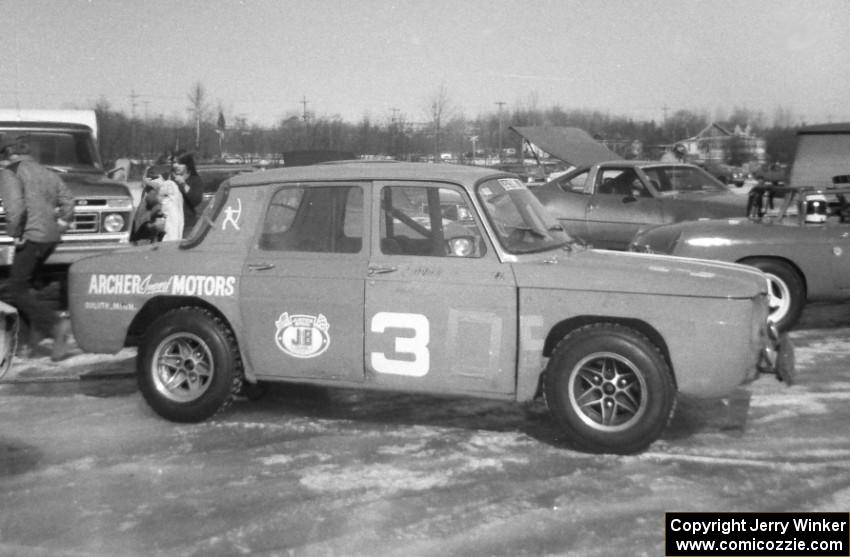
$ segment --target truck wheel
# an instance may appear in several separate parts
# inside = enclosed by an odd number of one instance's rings
[[[579,449],[594,452],[628,454],[642,451],[660,436],[671,418],[676,402],[676,390],[671,370],[658,348],[642,335],[631,329],[617,324],[603,323],[583,327],[566,336],[556,348],[547,366],[544,385],[544,393],[549,411],[564,430],[569,442]]]
[[[147,402],[161,417],[178,422],[197,422],[207,419],[230,404],[236,394],[240,391],[243,379],[241,362],[233,333],[225,323],[210,312],[200,308],[182,307],[167,312],[149,326],[140,345],[137,357],[138,387]]]
[[[805,302],[805,290],[802,279],[798,273],[786,263],[770,259],[756,259],[743,262],[757,268],[767,275],[770,287],[769,292],[769,305],[770,309],[769,320],[775,323],[779,331],[788,331],[796,324],[802,312]]]

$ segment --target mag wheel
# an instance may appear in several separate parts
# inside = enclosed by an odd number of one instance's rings
[[[169,311],[149,327],[139,348],[137,358],[138,386],[151,408],[164,418],[179,422],[197,422],[208,418],[229,404],[242,385],[242,368],[233,333],[225,323],[208,311],[198,308],[184,307]]]
[[[595,452],[626,454],[637,452],[644,449],[659,437],[667,425],[675,407],[676,391],[670,368],[658,349],[644,336],[629,328],[614,324],[597,324],[578,329],[563,339],[554,352],[547,367],[544,388],[547,404],[552,415],[563,428],[568,440],[579,449]]]
[[[765,259],[749,260],[745,263],[757,268],[767,275],[769,283],[769,320],[775,323],[779,331],[788,331],[796,324],[802,312],[805,302],[805,290],[802,280],[797,272],[789,265],[780,261]]]

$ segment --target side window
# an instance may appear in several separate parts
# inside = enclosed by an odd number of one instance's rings
[[[635,197],[649,195],[640,181],[635,171],[630,168],[604,169],[599,172],[597,176],[598,183],[597,192],[604,195],[613,195],[626,197],[630,196]]]
[[[362,247],[363,191],[359,186],[290,186],[279,189],[272,198],[267,210],[259,243],[260,250],[283,251],[343,253],[359,253]]]
[[[567,191],[571,191],[577,193],[584,193],[589,171],[584,171],[574,176],[568,180],[566,178],[560,181],[559,184],[562,190]]]
[[[391,186],[382,188],[381,197],[380,228],[380,248],[382,253],[388,255],[411,255],[445,257],[483,257],[486,247],[467,198],[460,191],[445,187],[405,186]]]

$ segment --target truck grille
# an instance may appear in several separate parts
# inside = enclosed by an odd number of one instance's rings
[[[65,235],[95,234],[102,232],[101,227],[101,215],[104,213],[119,213],[125,218],[125,223],[129,223],[130,214],[123,211],[107,211],[105,207],[106,203],[104,200],[102,203],[89,203],[85,206],[76,205],[74,216],[74,222],[73,227],[66,231]],[[0,235],[7,235],[7,225],[5,211],[0,210]],[[102,204],[103,208],[99,210],[94,206]]]

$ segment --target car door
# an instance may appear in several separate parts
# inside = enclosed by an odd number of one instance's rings
[[[826,197],[830,212],[826,224],[821,227],[825,238],[824,243],[829,251],[829,267],[835,288],[842,290],[844,295],[850,287],[850,192],[845,191],[840,193],[827,193]]]
[[[485,235],[479,219],[468,196],[459,188],[447,184],[425,183],[382,182],[375,184],[372,231],[373,243],[366,284],[365,365],[370,381],[388,388],[450,393],[511,394],[515,389],[517,329],[517,297],[514,277],[508,266],[500,262]],[[454,215],[465,215],[455,221]]]
[[[662,217],[661,205],[631,167],[610,166],[600,168],[594,177],[593,192],[587,205],[586,220],[588,241],[595,247],[600,248],[625,250],[640,227],[650,224],[660,224]]]
[[[584,241],[588,241],[588,233],[586,220],[587,206],[592,198],[591,189],[586,183],[590,174],[590,169],[585,169],[562,176],[543,186],[531,189],[532,191],[572,237]]]
[[[242,315],[248,344],[248,355],[258,377],[317,378],[331,380],[362,381],[364,283],[368,258],[364,241],[368,209],[364,203],[369,183],[280,185],[271,194],[252,246],[245,260],[240,289]]]

